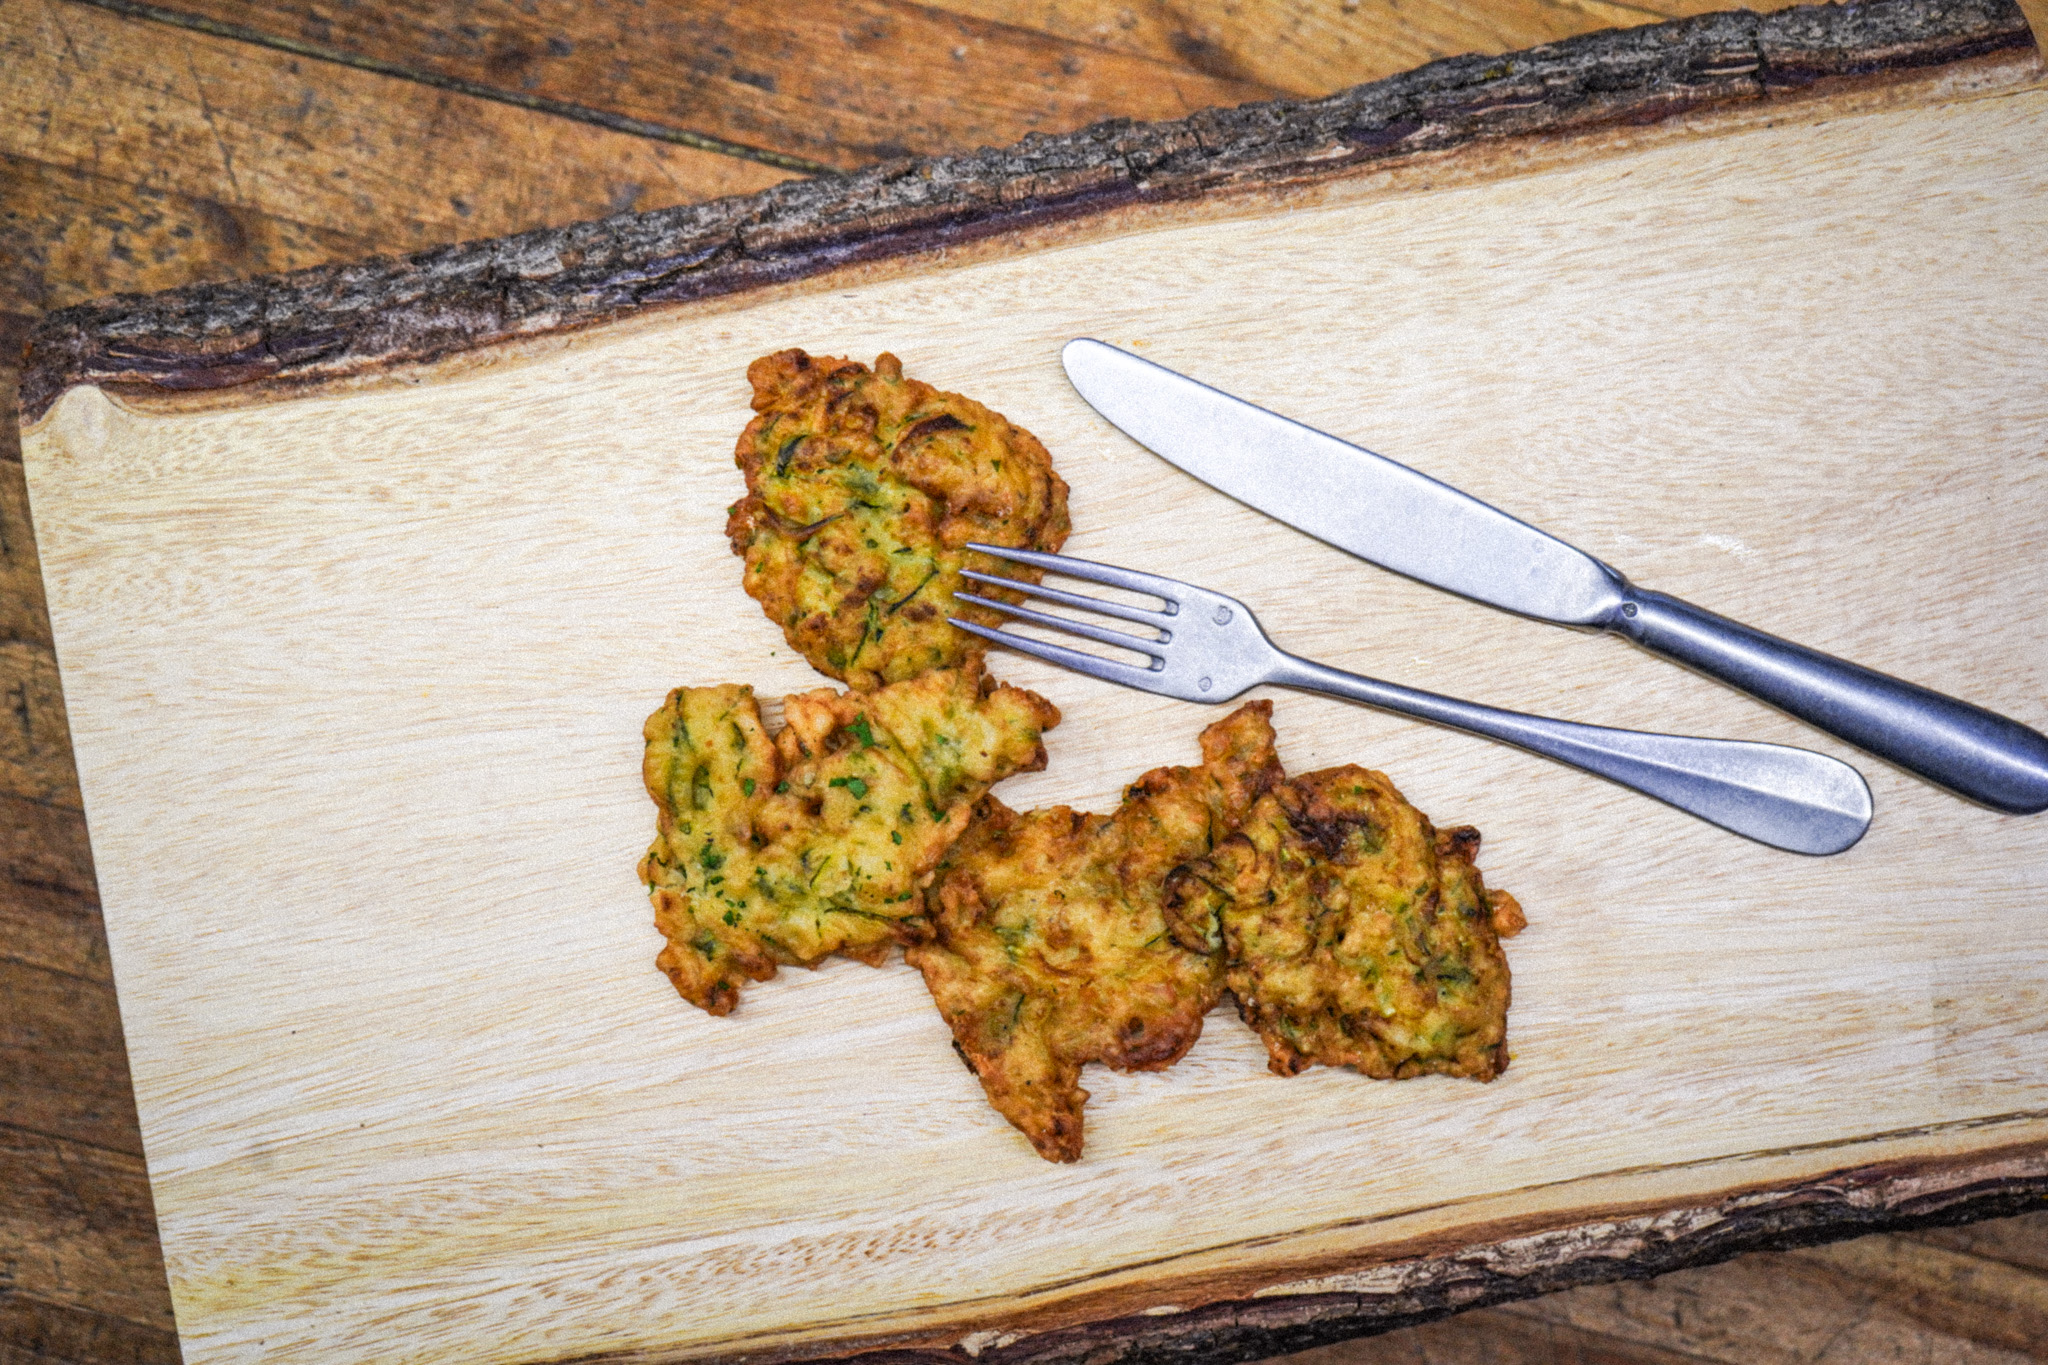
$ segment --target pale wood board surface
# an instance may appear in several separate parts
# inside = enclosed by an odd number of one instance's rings
[[[2048,534],[2048,282],[2040,279],[2048,94],[2034,92],[1703,140],[1436,194],[1332,190],[1321,208],[1133,233],[1031,255],[659,316],[494,365],[248,407],[152,414],[75,391],[23,440],[167,1260],[188,1359],[520,1358],[1004,1321],[1007,1308],[1137,1266],[1168,1288],[1179,1264],[1285,1267],[1293,1244],[1360,1258],[1409,1210],[1480,1221],[1511,1192],[1627,1171],[1637,1195],[1701,1187],[1700,1163],[1772,1150],[1771,1171],[1830,1169],[1844,1141],[2004,1116],[2003,1137],[2048,1133],[2037,918],[2048,873],[2048,824],[1978,811],[1868,759],[1879,823],[1854,852],[1820,862],[1758,849],[1599,781],[1481,742],[1305,696],[1276,699],[1283,757],[1294,771],[1356,760],[1384,769],[1432,817],[1485,830],[1484,870],[1523,900],[1510,1072],[1494,1085],[1269,1076],[1255,1040],[1225,1013],[1181,1067],[1144,1078],[1093,1072],[1087,1159],[1046,1167],[984,1104],[912,972],[838,964],[759,987],[724,1021],[681,1005],[650,964],[657,942],[631,868],[653,823],[637,781],[638,721],[675,683],[748,680],[766,695],[817,685],[743,593],[720,534],[749,358],[776,347],[902,356],[912,374],[976,395],[1041,436],[1074,486],[1075,553],[1184,575],[1248,599],[1282,642],[1328,662],[1480,700],[1613,724],[1842,746],[1623,645],[1510,618],[1361,566],[1198,487],[1107,429],[1064,386],[1056,348],[1077,333],[1119,342],[1424,468],[1549,528],[1656,587],[2041,724],[2048,625],[2023,564]],[[1136,771],[1191,756],[1195,730],[1218,715],[1001,658],[999,672],[1061,703],[1048,772],[1006,784],[1005,801],[1104,807]]]

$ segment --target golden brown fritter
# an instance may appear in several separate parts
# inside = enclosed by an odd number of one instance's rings
[[[1259,801],[1238,831],[1167,879],[1166,914],[1177,942],[1195,951],[1222,950],[1230,989],[1243,1017],[1267,1044],[1272,1071],[1291,1076],[1311,1065],[1348,1065],[1382,1079],[1438,1073],[1489,1080],[1507,1066],[1505,1026],[1510,990],[1508,966],[1498,940],[1522,928],[1522,913],[1507,892],[1488,892],[1473,861],[1481,836],[1469,827],[1438,831],[1379,773],[1349,765],[1280,783]]]
[[[792,349],[757,359],[748,369],[757,415],[740,437],[735,458],[745,477],[748,495],[731,509],[727,530],[734,552],[745,558],[743,585],[814,667],[863,691],[980,656],[982,641],[947,624],[948,614],[994,626],[998,614],[952,601],[963,566],[1037,581],[1037,574],[963,549],[969,540],[1054,552],[1068,533],[1067,489],[1038,440],[977,402],[904,376],[899,360],[884,352],[873,367]]]
[[[1281,776],[1267,701],[1246,705],[1201,734],[1202,766],[1157,769],[1137,780],[1113,816],[1088,815],[1064,807],[1018,814],[990,797],[942,863],[926,898],[933,940],[908,949],[990,1101],[1049,1161],[1076,1161],[1082,1148],[1082,1064],[1095,1060],[1124,1071],[1164,1069],[1189,1050],[1222,989],[1220,954],[1176,946],[1161,915],[1160,892],[1169,869],[1209,851]]]
[[[786,698],[784,729],[769,737],[750,687],[677,688],[645,724],[644,782],[659,808],[657,837],[638,868],[669,944],[656,960],[685,998],[716,1015],[732,1010],[744,980],[766,980],[783,964],[812,966],[835,951],[876,965],[892,943],[917,935],[908,922],[924,912],[918,891],[993,782],[1045,766],[1041,732],[1058,723],[1058,709],[1034,693],[988,681],[977,660],[964,669],[939,670],[868,693],[819,690]]]

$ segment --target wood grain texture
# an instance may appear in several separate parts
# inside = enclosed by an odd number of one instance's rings
[[[1278,1357],[1289,1365],[1701,1365],[1712,1358],[1687,1351],[1634,1341],[1526,1315],[1511,1309],[1482,1309],[1423,1325]]]
[[[233,201],[224,165],[209,193],[183,192],[0,153],[0,307],[35,314],[113,293],[151,292],[201,281],[241,278],[378,254],[383,225],[366,214],[361,233],[312,227]],[[403,234],[386,248],[394,253],[414,247],[419,239]]]
[[[1830,1322],[1868,1358],[1963,1359],[1972,1331],[2011,1320],[2011,1305],[1958,1314],[1954,1305],[1979,1303],[1956,1290],[1902,1296],[1945,1325],[1917,1333],[1912,1320],[1887,1309],[1901,1238],[1853,1243],[1887,1249],[1857,1262],[1869,1281],[1844,1273],[1799,1296],[1776,1294],[1779,1257],[1686,1273],[1628,1292],[1641,1296],[1620,1336],[1596,1313],[1581,1327],[1561,1321],[1581,1299],[1608,1291],[1581,1289],[1510,1309],[1489,1311],[1332,1350],[1366,1351],[1355,1359],[1701,1360],[1758,1358],[1813,1322]],[[218,206],[29,164],[0,190],[0,217],[35,222],[23,205],[65,225],[62,249],[48,261],[16,256],[40,287],[15,306],[49,307],[113,287],[150,287],[322,259],[302,229],[237,208],[230,217]],[[90,1311],[58,1308],[25,1292],[43,1285],[14,1273],[31,1259],[15,1254],[13,1240],[67,1236],[52,1226],[12,1222],[0,1231],[0,1361],[176,1359],[169,1333]],[[13,898],[0,911],[22,911],[0,921],[0,949],[43,965],[67,964],[103,977],[104,949],[91,908],[64,916],[54,933],[40,911],[48,905],[75,907],[80,864],[91,889],[82,824],[77,825],[73,858],[52,854],[64,843],[17,809],[0,815],[29,859],[31,884],[8,888],[38,901],[26,910]],[[2040,1260],[2041,1221],[2021,1219],[1926,1234],[1957,1246],[2004,1243],[2015,1254]],[[134,1258],[105,1258],[94,1269],[103,1287],[118,1291],[122,1275],[153,1282],[158,1303],[163,1300],[161,1268]],[[11,594],[1,605],[39,630],[42,615]],[[144,1191],[144,1221],[127,1225],[140,1246],[154,1246]],[[62,1087],[78,1088],[79,1076],[39,1067],[38,1074]],[[289,238],[307,254],[278,257],[271,234]],[[29,992],[6,997],[8,1005],[44,1004],[55,996]],[[361,254],[373,248],[336,241],[325,255]],[[119,1200],[119,1190],[102,1183],[91,1196]],[[2000,1263],[1973,1259],[1968,1265],[1995,1273]],[[2023,1299],[2028,1281],[2006,1282]]]
[[[771,15],[581,5],[555,12],[524,6],[441,6],[419,11],[386,4],[287,8],[208,4],[176,8],[102,0],[102,8],[248,39],[285,72],[265,111],[272,132],[345,170],[381,143],[422,140],[449,148],[433,183],[388,185],[365,199],[345,229],[308,224],[246,199],[227,157],[190,158],[168,190],[160,166],[182,121],[175,102],[153,101],[114,64],[86,67],[63,87],[67,102],[100,109],[132,135],[84,168],[11,155],[33,124],[0,124],[0,307],[42,312],[108,293],[150,291],[415,249],[429,241],[471,235],[468,224],[422,234],[405,225],[430,190],[476,205],[504,195],[508,178],[560,181],[564,168],[534,159],[488,166],[485,178],[463,140],[469,119],[418,124],[418,100],[360,100],[366,69],[510,105],[497,132],[512,147],[557,116],[711,151],[727,144],[668,122],[702,104],[717,123],[733,111],[759,122],[764,149],[729,149],[808,170],[818,165],[765,147],[815,147],[830,125],[851,123],[855,142],[818,153],[845,166],[888,153],[966,151],[1032,128],[1051,131],[1089,116],[1150,117],[1279,93],[1318,95],[1456,52],[1495,52],[1705,8],[1689,0],[1634,7],[1595,0],[1345,6],[1296,3],[1079,5],[1070,0],[963,0],[946,7],[897,6],[858,24],[837,6],[777,7]],[[817,73],[844,68],[837,49],[861,69],[855,86],[820,92]],[[733,55],[794,67],[795,82],[767,77]],[[576,214],[600,212],[637,193],[627,181]],[[1251,64],[1267,83],[1230,86],[1232,71]],[[685,199],[725,191],[718,172]],[[639,206],[663,202],[641,185]],[[965,24],[970,41],[946,38]]]
[[[624,134],[476,98],[55,0],[16,0],[0,10],[0,148],[6,171],[12,306],[30,308],[75,300],[80,289],[53,299],[36,264],[120,249],[170,258],[190,236],[212,235],[235,249],[211,254],[209,274],[220,277],[377,250],[395,252],[630,209],[692,202],[761,188],[789,177],[785,170]],[[119,274],[111,261],[99,269],[105,282],[149,287],[164,276]]]
[[[1796,1253],[1796,1262],[1817,1268],[1837,1283],[1848,1282],[1873,1290],[1892,1310],[1928,1327],[2008,1351],[2029,1352],[2048,1344],[2048,1284],[2027,1270],[1898,1236],[1809,1249]]]
[[[16,1293],[0,1294],[0,1365],[175,1365],[179,1358],[175,1334],[165,1326],[145,1326],[120,1316],[67,1307]],[[147,1243],[153,1245],[155,1235],[150,1231]],[[160,1265],[155,1278],[162,1280]]]
[[[944,0],[947,11],[1002,20],[1097,45],[1183,63],[1222,76],[1260,82],[1297,96],[1317,96],[1446,57],[1469,54],[1497,55],[1611,27],[1631,27],[1729,8],[1710,0],[1574,0],[1570,3],[1533,3],[1523,0],[1481,5],[1448,0],[1276,0],[1262,5],[1216,0]],[[1789,7],[1775,0],[1742,7],[1763,12]]]
[[[1818,1359],[1869,1362],[1939,1361],[1946,1365],[2015,1365],[2040,1359],[2040,1337],[2016,1343],[1998,1338],[1998,1322],[1981,1318],[1948,1325],[1962,1330],[1946,1331],[1917,1317],[1913,1300],[1885,1282],[1841,1274],[1809,1253],[1794,1253],[1759,1264],[1734,1264],[1714,1276],[1685,1271],[1653,1284],[1619,1284],[1573,1294],[1568,1301],[1530,1304],[1528,1316],[1554,1326],[1592,1332],[1611,1340],[1647,1345],[1669,1337],[1680,1322],[1694,1352],[1708,1359],[1742,1361],[1749,1365],[1793,1365]],[[1885,1239],[1871,1239],[1872,1246],[1898,1245]]]
[[[1483,866],[1532,910],[1516,945],[1515,1067],[1493,1087],[1262,1075],[1256,1043],[1221,1015],[1187,1064],[1161,1077],[1097,1077],[1089,1161],[1046,1169],[985,1108],[910,976],[843,965],[766,987],[729,1021],[697,1017],[665,994],[628,866],[648,820],[631,775],[638,719],[710,638],[727,673],[772,692],[811,684],[738,591],[717,533],[748,358],[779,345],[903,354],[914,372],[983,397],[1045,438],[1075,486],[1076,552],[1181,570],[1253,601],[1279,637],[1313,655],[1438,689],[1555,714],[1829,746],[1806,729],[1646,657],[1387,581],[1161,471],[1073,401],[1052,357],[1077,330],[1123,342],[1438,472],[1681,594],[2038,722],[2046,623],[2000,547],[2038,537],[2048,296],[2034,274],[2045,95],[2034,92],[1794,121],[1442,189],[1326,196],[1285,215],[1190,221],[710,308],[666,310],[482,365],[207,408],[139,407],[77,390],[28,433],[32,484],[173,1280],[193,1357],[361,1355],[398,1332],[414,1353],[512,1359],[573,1353],[779,1354],[957,1343],[1057,1360],[1067,1327],[1156,1308],[1161,1353],[1238,1351],[1202,1307],[1280,1290],[1226,1316],[1264,1349],[1535,1287],[1575,1265],[1609,1274],[1765,1225],[1771,1238],[2032,1196],[2045,1136],[2035,958],[2011,951],[2039,916],[2044,826],[1969,809],[1894,771],[1871,769],[1884,822],[1851,855],[1818,863],[1772,854],[1540,761],[1308,698],[1279,700],[1283,755],[1297,769],[1360,758],[1387,769],[1426,811],[1488,831]],[[1048,772],[1011,784],[1006,799],[1102,804],[1131,773],[1190,745],[1201,716],[1014,662],[1004,672],[1067,708]]]
[[[45,932],[25,943],[26,953],[0,960],[0,981],[10,1002],[0,1038],[0,1077],[13,1101],[8,1123],[41,1135],[140,1157],[125,1057],[104,1042],[121,1034],[111,982],[74,975],[21,957],[54,957],[73,946],[79,925],[58,923],[56,934]],[[30,922],[43,929],[56,916],[40,915]],[[10,918],[29,919],[19,908]],[[86,944],[86,955],[98,946]]]
[[[1511,1303],[1504,1332],[1487,1332],[1477,1353],[1529,1344],[1535,1322],[1550,1325],[1544,1360],[1581,1347],[1594,1359],[1665,1359],[1667,1345],[1693,1360],[1809,1360],[1852,1331],[1870,1343],[1898,1346],[1902,1337],[1942,1351],[1940,1358],[1989,1362],[2031,1359],[2041,1297],[2040,1280],[1984,1258],[1935,1250],[1902,1236],[1860,1238],[1847,1244],[1761,1258],[1715,1276],[1732,1283],[1768,1277],[1777,1292],[1729,1294],[1711,1306],[1713,1320],[1660,1321],[1662,1306],[1694,1292],[1684,1279],[1642,1290],[1607,1282],[1660,1278],[1751,1249],[1840,1234],[1844,1219],[1865,1226],[1903,1226],[2040,1203],[2047,1196],[2038,1145],[1999,1177],[1979,1158],[1954,1186],[1920,1169],[1886,1193],[1887,1173],[1841,1171],[1814,1185],[1634,1218],[1572,1226],[1328,1278],[1311,1289],[1165,1315],[1125,1318],[996,1341],[973,1352],[977,1365],[1159,1365],[1172,1360],[1255,1358],[1296,1351],[1304,1361],[1393,1358],[1435,1337],[1425,1327],[1477,1303]],[[852,1356],[861,1365],[957,1365],[959,1352],[892,1350]],[[1353,1338],[1363,1325],[1410,1339],[1320,1353],[1311,1343]],[[1600,1253],[1558,1256],[1555,1249],[1572,1244]]]
[[[509,99],[545,101],[548,108],[642,132],[692,135],[743,153],[779,153],[798,169],[851,168],[882,160],[1008,144],[1030,133],[1067,133],[1108,117],[1177,118],[1201,109],[1269,98],[1281,92],[1272,86],[1202,73],[1179,63],[1093,47],[1000,21],[897,0],[751,0],[722,6],[467,0],[401,7],[300,0],[277,6],[234,0],[180,0],[145,7],[152,15],[201,22],[259,41],[278,41],[340,61],[365,61]]]
[[[2035,1235],[2036,1230],[2048,1226],[2048,1217],[2032,1217],[1925,1231],[1914,1235],[1915,1239],[1925,1244],[1963,1254],[2001,1266],[2036,1272],[2048,1271],[2048,1248]]]
[[[24,1300],[50,1305],[74,1314],[136,1324],[161,1335],[171,1328],[150,1238],[150,1200],[141,1158],[25,1133],[11,1126],[0,1126],[0,1185],[9,1195],[0,1206],[0,1241],[8,1247],[13,1290]]]
[[[338,267],[239,285],[201,286],[138,304],[68,310],[48,318],[33,337],[22,408],[33,419],[70,383],[129,384],[171,390],[218,388],[259,381],[328,379],[611,319],[635,308],[694,300],[814,277],[862,263],[931,256],[1052,223],[1198,198],[1224,202],[1233,191],[1324,184],[1371,169],[1611,127],[1645,125],[1709,111],[1747,110],[1935,68],[1994,85],[2033,78],[2040,62],[2023,15],[2007,0],[1960,0],[1934,7],[1898,0],[1864,6],[1718,15],[1652,28],[1597,34],[1502,60],[1458,58],[1320,101],[1203,112],[1177,124],[1107,124],[1067,137],[1035,139],[1008,149],[777,186],[755,197],[510,237],[378,266]]]
[[[1995,1259],[1967,1255],[1954,1269],[1980,1285],[1999,1280],[2010,1296],[1941,1298],[1897,1293],[1895,1280],[1862,1277],[1863,1263],[1876,1259],[1896,1265],[1936,1232],[1860,1239],[1834,1247],[1746,1258],[1718,1267],[1678,1271],[1650,1282],[1626,1281],[1578,1289],[1393,1334],[1326,1347],[1291,1359],[1289,1365],[1469,1365],[1497,1362],[1555,1365],[1699,1365],[1704,1362],[1756,1365],[1833,1360],[1865,1362],[1959,1362],[2012,1365],[2042,1359],[2043,1336],[2014,1341],[2010,1334],[2040,1295],[2038,1277],[2013,1278],[2015,1268]],[[2048,1229],[2048,1214],[1976,1225],[1990,1234],[2015,1239]]]

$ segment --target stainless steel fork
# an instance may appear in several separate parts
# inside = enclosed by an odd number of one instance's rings
[[[1852,847],[1867,829],[1873,812],[1869,788],[1856,768],[1823,754],[1781,745],[1666,735],[1585,725],[1502,710],[1356,675],[1292,655],[1272,644],[1246,605],[1233,598],[1172,579],[1052,554],[974,543],[973,550],[1058,574],[1158,598],[1163,606],[1149,609],[973,571],[964,574],[977,583],[1148,627],[1157,637],[1136,635],[964,592],[957,599],[1143,656],[1150,665],[1134,664],[950,617],[960,629],[1100,679],[1188,701],[1222,703],[1261,683],[1318,692],[1431,721],[1519,747],[1619,783],[1766,845],[1804,854],[1829,855]]]

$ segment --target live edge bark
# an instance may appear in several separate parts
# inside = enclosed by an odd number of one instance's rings
[[[1126,1317],[1017,1337],[972,1354],[964,1349],[883,1349],[813,1361],[810,1365],[1229,1365],[1412,1326],[1460,1312],[1615,1279],[1639,1279],[1715,1263],[1746,1252],[1811,1245],[1874,1233],[1961,1223],[2039,1210],[2048,1204],[2048,1152],[2034,1147],[1933,1166],[1901,1163],[1846,1169],[1791,1185],[1733,1194],[1698,1204],[1556,1228],[1396,1261],[1350,1277],[1342,1292],[1283,1294],[1215,1303],[1183,1313]]]
[[[318,382],[618,318],[649,306],[703,299],[1130,205],[1187,199],[1237,188],[1303,184],[1460,146],[1652,123],[1704,108],[1785,98],[1847,83],[1868,82],[2034,47],[2027,21],[2012,0],[1878,0],[1869,4],[1799,8],[1763,16],[1741,11],[1588,36],[1501,57],[1457,57],[1316,101],[1254,104],[1151,125],[1112,120],[1062,137],[1033,136],[1010,148],[877,166],[847,175],[786,183],[755,195],[461,244],[414,255],[96,302],[49,315],[29,338],[21,392],[23,418],[34,422],[64,389],[81,383],[160,391],[216,389],[251,383]]]
[[[50,315],[30,334],[20,396],[25,420],[38,419],[65,389],[81,383],[160,392],[319,382],[620,318],[644,308],[715,297],[1131,205],[1185,200],[1236,189],[1301,185],[1460,146],[1656,122],[1708,108],[1763,102],[2035,50],[2026,19],[2011,0],[1882,0],[1757,14],[1733,12],[1585,37],[1506,56],[1454,58],[1317,101],[1251,105],[1148,126],[1122,121],[966,155],[880,165],[854,174],[787,183],[756,195],[461,244],[412,256],[101,301]],[[1865,1168],[1778,1188],[1424,1254],[1349,1278],[1343,1291],[1240,1297],[1168,1315],[1129,1317],[1037,1332],[982,1349],[882,1349],[842,1358],[863,1365],[1209,1365],[1261,1358],[1590,1282],[1653,1275],[1754,1250],[2018,1212],[2048,1204],[2048,1152],[2033,1150],[1943,1167]]]

